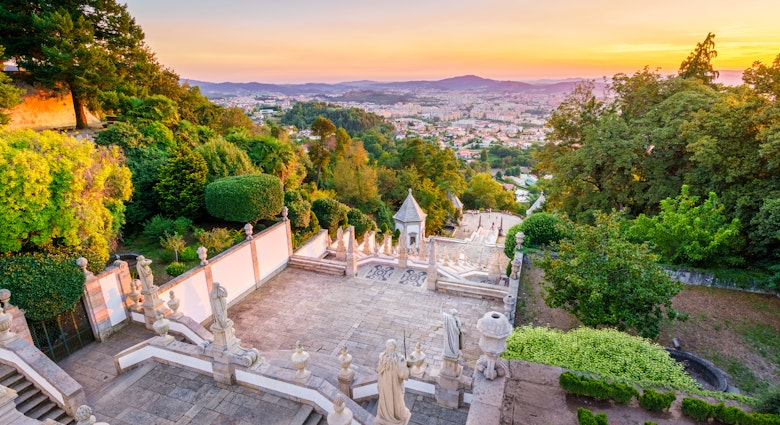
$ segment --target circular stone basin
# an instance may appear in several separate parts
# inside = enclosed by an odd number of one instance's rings
[[[699,382],[701,389],[705,390],[720,391],[725,392],[728,388],[728,382],[725,374],[710,362],[690,353],[670,348],[666,348],[672,358],[677,361],[683,364],[686,372]]]

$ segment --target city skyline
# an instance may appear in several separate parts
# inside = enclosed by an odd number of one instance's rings
[[[384,3],[337,0],[326,3],[297,0],[278,2],[254,2],[246,0],[227,0],[216,4],[202,0],[154,2],[127,0],[128,9],[145,32],[147,42],[160,61],[186,79],[213,81],[288,83],[321,82],[330,83],[368,79],[377,81],[434,80],[468,74],[499,80],[519,80],[610,77],[619,72],[632,73],[647,66],[668,75],[677,71],[681,62],[709,32],[714,32],[718,56],[712,63],[719,70],[744,70],[757,60],[769,64],[780,52],[780,29],[774,18],[780,14],[780,5],[766,0],[748,0],[738,3],[719,1],[658,1],[651,4],[611,0],[584,2],[550,0],[543,4],[524,1],[492,0],[477,2],[462,0],[415,2],[406,0]]]

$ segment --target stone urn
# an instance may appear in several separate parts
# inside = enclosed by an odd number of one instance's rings
[[[291,356],[291,360],[293,364],[297,371],[295,375],[295,379],[304,380],[308,379],[311,375],[311,371],[306,370],[309,358],[309,353],[303,350],[301,343],[297,340],[296,346]]]
[[[169,293],[169,301],[166,303],[172,312],[171,316],[174,320],[180,318],[183,314],[177,312],[181,302],[179,298],[175,297],[174,291],[172,289]]]
[[[157,320],[153,323],[153,327],[156,333],[161,337],[164,344],[168,344],[174,341],[174,337],[168,334],[170,326],[170,320],[166,319],[162,310],[158,310],[156,313]]]
[[[0,342],[8,340],[14,338],[15,334],[10,331],[13,319],[13,315],[6,313],[0,313]]]
[[[506,360],[498,358],[506,351],[506,339],[512,332],[512,327],[505,315],[496,311],[492,311],[487,313],[477,321],[477,328],[481,334],[479,342],[479,346],[483,353],[478,360],[475,368],[484,375],[486,379],[493,380],[497,377],[501,377],[508,374],[508,365]]]
[[[424,370],[422,367],[426,357],[425,353],[421,351],[421,344],[418,342],[415,347],[415,350],[410,354],[408,362],[411,364],[410,376],[418,379],[422,379],[424,374]]]
[[[341,355],[338,357],[338,361],[341,367],[341,371],[339,373],[338,378],[342,379],[351,380],[354,376],[355,372],[350,368],[353,356],[347,352],[346,346],[344,346],[341,351]]]

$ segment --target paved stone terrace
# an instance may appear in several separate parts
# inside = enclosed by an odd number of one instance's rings
[[[235,322],[236,334],[242,341],[242,345],[254,347],[261,351],[291,350],[299,339],[307,351],[333,357],[333,372],[338,372],[337,357],[345,344],[353,358],[353,364],[358,364],[374,369],[387,339],[395,337],[402,351],[405,333],[408,354],[412,351],[416,342],[420,342],[429,368],[439,368],[443,347],[441,307],[458,309],[463,325],[465,347],[461,362],[466,366],[474,364],[479,356],[477,320],[490,310],[503,311],[503,302],[466,298],[425,290],[425,272],[399,269],[388,266],[367,265],[360,268],[357,277],[323,275],[302,269],[288,268],[228,310],[229,317]],[[186,313],[186,305],[180,309]]]
[[[425,289],[425,272],[384,267],[364,266],[359,271],[359,277],[330,276],[289,267],[227,311],[236,324],[236,335],[243,340],[242,345],[255,347],[261,351],[271,351],[269,360],[280,364],[299,339],[308,351],[316,354],[311,361],[333,358],[331,365],[312,365],[312,370],[338,372],[337,356],[345,343],[357,364],[373,370],[387,338],[397,338],[400,345],[406,332],[408,352],[419,340],[428,359],[441,359],[442,344],[440,307],[458,308],[465,334],[464,365],[473,365],[478,356],[476,320],[489,310],[501,310],[502,303],[430,292]],[[274,395],[236,385],[218,384],[209,376],[162,364],[147,364],[117,377],[112,355],[155,335],[140,325],[130,324],[103,343],[93,343],[61,362],[60,366],[84,386],[88,403],[94,408],[97,419],[114,425],[171,424],[225,424],[237,425],[260,424],[289,424],[306,407]],[[431,398],[407,393],[407,405],[413,413],[410,425],[464,425],[468,412],[466,408],[455,410],[439,407]],[[439,365],[428,361],[428,370]]]

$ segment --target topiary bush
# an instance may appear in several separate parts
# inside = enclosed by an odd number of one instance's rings
[[[348,223],[347,214],[348,207],[332,198],[321,198],[316,200],[312,204],[312,211],[316,216],[321,227],[328,229],[329,233],[333,236],[339,227]]]
[[[375,229],[376,225],[374,221],[358,209],[352,208],[347,213],[348,224],[355,227],[356,238],[360,238],[368,231]]]
[[[277,177],[266,174],[249,175],[225,177],[214,181],[207,186],[205,192],[205,202],[208,213],[214,217],[230,221],[244,223],[273,218],[279,214],[283,206],[284,195],[281,182]]]
[[[179,262],[173,262],[167,266],[166,266],[165,270],[168,275],[173,277],[178,276],[184,273],[187,269],[186,264]]]
[[[659,393],[651,389],[645,389],[642,395],[638,397],[639,405],[646,409],[653,411],[660,411],[669,409],[671,405],[676,399],[675,394],[670,392],[664,393]]]
[[[589,410],[584,408],[578,408],[577,413],[578,423],[581,425],[608,425],[608,420],[606,414],[602,413],[595,415]]]
[[[683,414],[690,417],[695,420],[701,422],[706,421],[713,416],[714,418],[715,408],[716,407],[702,400],[690,398],[683,398],[681,408]]]
[[[527,217],[521,224],[520,229],[525,234],[524,245],[530,247],[538,248],[557,242],[565,237],[564,222],[561,218],[555,215],[539,212],[541,213],[535,213]]]
[[[288,218],[292,227],[296,229],[301,229],[308,228],[310,224],[311,208],[311,203],[303,199],[299,191],[291,190],[286,190],[284,196],[285,198],[284,203],[288,208]]]
[[[64,253],[28,253],[17,255],[0,255],[0,288],[5,288],[11,291],[12,296],[11,303],[26,311],[26,316],[29,320],[36,321],[49,319],[73,308],[82,296],[84,292],[85,274],[75,263],[76,255]]]

